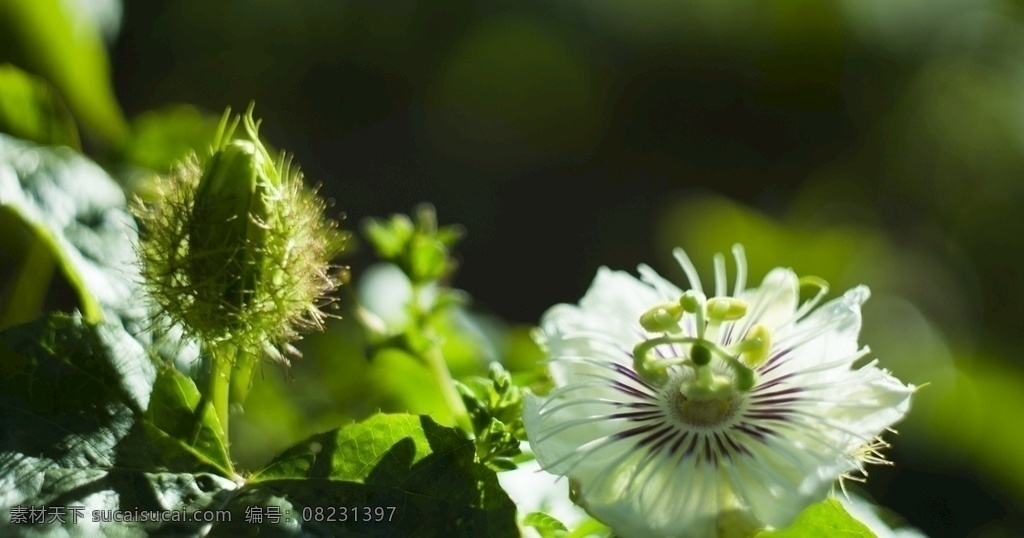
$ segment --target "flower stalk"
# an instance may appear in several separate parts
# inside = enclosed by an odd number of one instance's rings
[[[457,390],[446,361],[439,345],[433,345],[420,356],[428,367],[442,393],[445,402],[455,421],[456,425],[470,436],[474,433],[473,425],[464,402]]]
[[[208,401],[213,408],[225,440],[229,439],[230,391],[233,367],[238,349],[230,343],[222,343],[218,345],[204,346],[205,355],[207,355],[208,373],[206,392],[209,396]]]
[[[440,345],[440,337],[429,323],[428,314],[419,306],[423,285],[413,283],[412,305],[420,334],[427,346],[418,354],[430,371],[457,426],[469,435],[473,436],[474,430],[473,425],[467,409],[452,377]]]
[[[358,307],[357,312],[375,342],[400,342],[406,351],[417,357],[430,371],[455,422],[471,438],[475,433],[470,415],[452,377],[441,348],[442,339],[434,327],[432,319],[444,310],[461,302],[463,295],[439,285],[455,271],[456,263],[450,255],[450,249],[461,239],[463,232],[459,226],[438,226],[435,210],[428,204],[421,204],[416,210],[413,219],[401,214],[394,215],[389,219],[368,219],[364,224],[364,234],[382,259],[399,267],[410,285],[410,292],[407,304],[408,319],[394,327],[389,327],[365,308]]]

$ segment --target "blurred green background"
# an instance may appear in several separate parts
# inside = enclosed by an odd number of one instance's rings
[[[827,278],[836,293],[861,282],[872,287],[861,340],[902,380],[924,385],[889,454],[896,467],[873,468],[866,492],[932,536],[1015,536],[1024,533],[1024,280],[1020,273],[1024,161],[1024,14],[1014,3],[979,0],[881,0],[744,2],[667,0],[476,1],[204,0],[0,0],[0,58],[49,80],[78,123],[84,148],[131,187],[141,166],[160,171],[207,132],[226,105],[240,111],[254,98],[267,141],[289,150],[353,230],[364,217],[408,211],[421,200],[434,203],[442,222],[466,225],[456,286],[472,294],[475,314],[454,318],[448,354],[456,375],[478,372],[490,357],[529,364],[535,357],[525,334],[548,306],[580,299],[599,265],[628,270],[643,261],[683,283],[669,249],[682,245],[710,279],[712,253],[744,242],[755,280],[776,264]],[[288,376],[268,366],[257,383],[232,447],[241,463],[254,465],[302,436],[384,409],[443,413],[423,368],[396,352],[366,362],[361,334],[349,316],[302,343],[305,354]],[[346,260],[357,282],[373,259],[368,248],[354,248]]]

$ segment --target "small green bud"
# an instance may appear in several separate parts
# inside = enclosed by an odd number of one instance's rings
[[[209,157],[198,186],[190,222],[189,247],[194,254],[189,257],[192,275],[204,275],[207,280],[201,289],[209,293],[221,295],[225,308],[238,312],[248,305],[256,294],[257,281],[264,272],[263,242],[266,232],[264,226],[271,216],[267,201],[267,190],[275,179],[267,173],[263,157],[252,142],[244,140],[233,140]]]
[[[412,233],[413,229],[411,221],[405,215],[394,215],[390,221],[373,218],[369,218],[364,222],[363,229],[364,234],[373,247],[377,250],[379,256],[385,260],[394,260],[403,252],[405,245]]]
[[[466,234],[465,228],[460,225],[448,225],[439,228],[436,234],[437,240],[441,242],[447,248],[453,248]]]
[[[500,363],[492,362],[489,367],[489,377],[492,381],[494,387],[498,395],[506,393],[511,385],[511,375],[502,367]]]
[[[713,320],[724,321],[734,321],[740,319],[746,314],[748,306],[746,302],[739,299],[728,297],[716,297],[708,300],[706,305],[707,311],[707,317]]]
[[[437,280],[446,274],[449,268],[448,261],[448,250],[443,243],[431,236],[416,234],[408,244],[408,264],[402,268],[407,270],[410,280],[414,282],[423,282]]]
[[[436,281],[448,275],[457,265],[450,255],[450,249],[464,236],[464,230],[459,226],[450,226],[438,227],[436,213],[432,205],[425,203],[417,206],[414,213],[415,220],[401,214],[393,215],[389,221],[377,219],[367,219],[363,226],[363,232],[383,260],[393,263],[400,267],[412,283],[419,284]]]
[[[639,322],[644,329],[649,332],[675,332],[679,330],[679,322],[682,318],[683,312],[683,307],[678,303],[668,303],[656,306],[643,313],[640,318]]]
[[[416,218],[416,231],[424,235],[431,236],[435,236],[438,230],[438,225],[436,211],[432,204],[426,203],[420,203],[414,209],[414,214]]]

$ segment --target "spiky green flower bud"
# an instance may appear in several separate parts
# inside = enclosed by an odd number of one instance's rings
[[[211,282],[202,289],[212,293],[222,293],[224,308],[230,313],[241,311],[252,301],[257,290],[258,281],[264,272],[265,258],[262,247],[266,237],[266,224],[271,216],[271,209],[266,199],[267,189],[274,177],[267,173],[260,153],[252,142],[244,140],[233,140],[210,157],[200,178],[195,201],[192,209],[189,238],[191,250],[205,255],[189,257],[190,271],[193,275],[206,275],[219,282]]]
[[[336,223],[324,217],[325,202],[303,183],[301,174],[290,166],[289,157],[273,158],[258,137],[258,126],[250,109],[241,120],[242,130],[236,133],[240,118],[226,114],[211,154],[201,165],[195,157],[180,165],[160,188],[160,197],[154,204],[135,203],[135,213],[141,225],[139,252],[143,264],[146,287],[161,312],[206,344],[229,343],[249,357],[274,348],[282,349],[303,330],[322,326],[324,295],[340,284],[329,262],[343,249],[345,236],[337,230]]]

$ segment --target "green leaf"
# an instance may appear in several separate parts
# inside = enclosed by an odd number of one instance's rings
[[[415,235],[408,245],[409,252],[408,256],[407,269],[410,279],[414,282],[421,282],[435,280],[445,275],[449,268],[448,261],[448,251],[444,244],[435,238],[423,235]]]
[[[171,365],[167,365],[158,372],[150,405],[143,417],[142,424],[146,434],[145,439],[157,447],[160,459],[152,463],[174,470],[183,470],[198,467],[223,474],[230,474],[232,468],[225,441],[212,406],[202,406],[203,414],[197,417],[195,410],[200,408],[201,399],[199,391],[191,379],[176,370]]]
[[[374,218],[367,218],[363,224],[363,232],[367,239],[376,250],[379,256],[385,260],[393,260],[402,254],[406,244],[412,236],[413,230],[412,222],[405,215],[393,215],[390,221]]]
[[[80,150],[79,138],[73,118],[57,92],[43,80],[33,76],[11,65],[0,65],[0,131],[44,145],[67,146]]]
[[[608,527],[599,521],[591,517],[581,522],[578,526],[565,536],[565,538],[582,538],[596,536],[608,537],[613,535]]]
[[[63,466],[77,468],[121,466],[148,470],[231,473],[224,442],[213,415],[193,416],[199,402],[198,391],[189,379],[169,366],[155,364],[140,343],[117,324],[88,325],[79,318],[57,316],[18,326],[0,334],[0,407],[4,411],[0,427],[14,433],[0,444],[0,451],[12,450],[34,456],[44,456]]]
[[[0,506],[87,506],[91,510],[135,509],[146,510],[177,509],[192,510],[227,501],[226,490],[236,489],[224,441],[214,415],[208,412],[197,418],[198,392],[187,377],[169,367],[156,365],[139,342],[118,325],[90,325],[77,318],[57,316],[22,325],[0,333],[0,431],[6,432],[0,439]],[[166,527],[156,522],[149,524],[124,524],[122,531],[131,535]],[[38,526],[2,528],[12,515],[8,510],[0,524],[3,536],[40,530]],[[198,531],[198,525],[179,527],[184,532]],[[75,532],[91,533],[88,529],[75,526]]]
[[[195,387],[182,374],[153,364],[142,346],[118,325],[87,325],[79,318],[53,317],[0,332],[0,463],[0,536],[76,535],[144,536],[156,533],[175,536],[300,535],[347,536],[516,536],[515,506],[499,486],[494,472],[473,461],[473,444],[455,429],[441,427],[426,417],[380,414],[363,423],[315,436],[283,454],[243,486],[233,479],[212,412],[195,419],[193,411],[201,406]],[[103,510],[134,514],[165,510],[192,512],[202,509],[218,511],[219,522],[164,521],[94,522]],[[78,522],[28,524],[14,523],[19,514],[46,506],[60,506],[82,512]],[[254,506],[263,514],[276,509],[280,523],[257,522]]]
[[[352,506],[397,507],[392,522],[352,521],[337,524],[336,533],[358,536],[377,535],[400,536],[516,536],[515,506],[500,487],[494,472],[474,460],[474,443],[455,429],[442,427],[426,416],[378,414],[361,423],[313,436],[284,452],[250,480],[250,485],[268,489],[302,506],[309,507]]]
[[[136,235],[134,221],[125,209],[126,200],[122,189],[100,167],[67,148],[44,148],[0,134],[0,218],[14,234],[0,234],[0,254],[10,258],[9,272],[0,272],[0,290],[11,289],[0,296],[0,328],[33,319],[44,310],[42,302],[47,290],[57,287],[47,271],[39,269],[48,262],[54,265],[74,296],[72,308],[78,308],[89,321],[98,322],[105,317],[129,323],[129,330],[142,329],[147,322],[145,308],[140,304],[137,289],[140,278],[132,244]],[[69,310],[65,300],[56,302],[55,310]]]
[[[50,236],[27,223],[10,207],[0,206],[0,229],[5,230],[0,239],[0,301],[0,328],[26,322],[37,316],[42,309],[48,295],[50,282],[56,269],[56,263],[50,250],[57,250]]]
[[[19,454],[14,456],[0,453],[3,460],[0,464],[0,505],[6,508],[0,512],[0,534],[6,537],[77,536],[145,537],[160,531],[162,535],[185,536],[203,536],[208,523],[190,521],[104,522],[92,521],[106,511],[108,519],[116,509],[122,514],[152,513],[156,511],[179,510],[189,514],[201,509],[229,510],[224,503],[236,485],[226,478],[206,473],[180,473],[146,472],[121,468],[101,468],[71,469],[55,464],[52,460]],[[66,507],[67,516],[63,525],[55,522],[32,524],[16,522],[16,513],[38,508]],[[71,511],[78,512],[78,521],[72,522]]]
[[[146,112],[133,119],[129,138],[125,150],[124,161],[162,173],[168,172],[174,164],[188,156],[191,151],[203,156],[212,144],[217,131],[219,117],[208,115],[189,105],[173,105],[160,109]]]
[[[5,36],[0,42],[0,61],[9,61],[47,80],[57,88],[70,108],[86,128],[112,147],[118,147],[122,142],[126,128],[124,118],[115,98],[110,79],[109,66],[104,45],[97,29],[85,20],[73,20],[62,0],[9,1],[0,2],[0,35]]]
[[[876,536],[865,525],[850,515],[845,509],[840,502],[834,499],[830,499],[810,506],[799,515],[792,525],[783,529],[762,531],[755,536],[759,538],[818,538],[824,536],[840,536],[846,538],[872,538]]]
[[[521,454],[520,441],[526,439],[526,433],[522,423],[523,389],[511,383],[511,376],[495,361],[490,367],[489,378],[472,377],[457,383],[457,387],[472,421],[478,460],[497,470],[511,470],[517,468],[513,460]]]
[[[542,512],[533,512],[526,515],[523,519],[522,524],[534,528],[542,538],[551,538],[565,536],[569,531],[562,522],[552,516]]]
[[[449,226],[438,229],[435,209],[430,204],[420,204],[414,212],[415,222],[406,215],[395,214],[388,220],[370,218],[363,223],[363,233],[382,259],[398,265],[414,284],[436,281],[451,272],[455,266],[455,262],[450,259],[450,248],[463,236],[463,230],[459,225]]]

